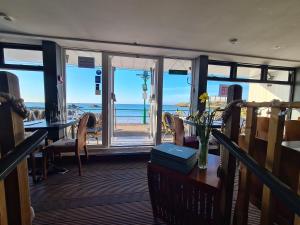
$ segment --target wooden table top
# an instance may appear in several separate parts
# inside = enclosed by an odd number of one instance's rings
[[[222,122],[220,121],[214,121],[212,125],[212,128],[221,128],[222,124]],[[186,124],[193,126],[197,126],[198,125],[194,122],[190,120],[183,119],[183,122]]]
[[[209,154],[208,157],[208,166],[206,170],[200,170],[197,164],[195,167],[189,175],[188,174],[189,179],[194,180],[194,181],[204,183],[208,185],[217,189],[221,188],[220,187],[221,181],[219,177],[217,176],[217,172],[220,162],[220,157],[215,155]]]
[[[46,120],[37,120],[26,122],[24,122],[24,125],[25,131],[33,131],[41,129],[47,129],[45,130],[54,129],[62,129],[68,127],[77,123],[78,121],[79,120],[70,119],[72,120],[60,121],[52,123],[46,122]]]
[[[283,141],[282,144],[283,147],[299,152],[300,152],[300,141]]]
[[[179,179],[184,179],[190,182],[195,184],[199,183],[204,184],[212,188],[216,189],[220,189],[221,187],[221,179],[217,176],[217,172],[219,165],[220,161],[220,157],[215,155],[209,154],[208,157],[208,168],[205,170],[201,170],[199,169],[197,163],[194,168],[190,173],[186,175],[172,170],[155,164],[149,163],[151,167],[158,171],[162,171],[171,176],[176,177]]]

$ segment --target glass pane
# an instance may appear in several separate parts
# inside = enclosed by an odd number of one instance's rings
[[[211,109],[214,109],[218,107],[224,108],[227,104],[227,92],[228,88],[225,92],[224,90],[226,86],[227,88],[231,85],[237,84],[242,86],[242,99],[247,101],[248,100],[249,92],[249,83],[241,82],[233,82],[213,81],[208,81],[207,87],[207,91],[209,95],[210,99],[210,105]],[[241,116],[241,122],[245,119],[246,115],[246,113],[242,109]],[[216,115],[216,119],[220,124],[221,120],[221,113],[217,113]]]
[[[284,101],[289,101],[290,95],[290,88],[292,88],[288,85],[270,84],[264,84],[253,83],[249,84],[249,97],[248,101],[263,102],[269,102],[275,99],[277,100]],[[269,109],[267,108],[261,108],[258,113],[262,116],[267,116],[269,113]]]
[[[230,76],[230,66],[226,66],[212,65],[208,65],[208,77],[212,77],[229,78]]]
[[[239,66],[237,69],[237,78],[240,79],[253,79],[260,80],[261,74],[261,68],[255,68],[247,67],[243,67]]]
[[[191,68],[192,64],[191,60],[164,59],[164,67],[163,86],[163,90],[162,123],[162,142],[173,142],[172,127],[172,120],[170,120],[170,115],[178,115],[184,117],[188,116],[190,113],[190,103],[191,81]],[[187,71],[187,75],[169,74],[170,70]],[[186,133],[188,133],[188,127],[186,127]]]
[[[43,58],[42,51],[30,50],[16,49],[4,48],[4,60],[6,64],[23,65],[39,66],[43,66]]]
[[[288,81],[290,71],[278,70],[274,70],[270,69],[269,68],[268,73],[267,79],[270,81]]]
[[[87,144],[90,145],[102,144],[102,135],[101,131],[102,127],[102,98],[101,94],[102,84],[102,68],[101,53],[94,52],[80,51],[66,50],[66,93],[67,111],[67,115],[69,119],[74,118],[78,118],[84,113],[90,113],[91,118],[88,126],[91,128],[88,133],[87,138]],[[90,64],[78,66],[79,57],[94,58],[94,63],[92,67]],[[72,133],[68,132],[69,136]]]

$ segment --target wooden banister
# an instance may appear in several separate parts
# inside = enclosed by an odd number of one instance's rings
[[[30,199],[28,177],[27,159],[23,159],[17,166],[5,179],[0,188],[4,186],[0,192],[1,199],[3,199],[3,192],[5,193],[6,205],[6,210],[7,220],[9,225],[31,225]],[[23,118],[15,112],[11,105],[5,104],[0,106],[0,116],[1,120],[0,125],[0,153],[2,157],[5,157],[11,149],[13,149],[24,140],[24,135]],[[16,98],[20,98],[19,84],[17,76],[7,72],[0,72],[0,92],[8,93]],[[1,216],[5,217],[3,210]]]
[[[240,183],[239,188],[235,210],[234,217],[234,224],[241,225],[247,225],[248,223],[248,215],[249,199],[250,185],[251,171],[245,166],[241,165]],[[253,156],[256,132],[257,120],[257,110],[256,106],[251,108],[247,108],[246,124],[245,133],[245,152],[246,152],[251,156]]]
[[[236,167],[236,160],[234,156],[233,156],[220,145],[221,156],[221,160],[220,171],[223,177],[224,183],[223,187],[221,191],[221,209],[220,209],[222,217],[222,224],[227,225],[231,224],[231,216],[232,208],[233,192],[234,182]],[[241,109],[238,107],[234,107],[231,112],[230,116],[226,122],[224,129],[224,134],[232,140],[238,142],[240,123],[240,115]],[[239,85],[231,85],[228,89],[228,93],[227,102],[229,103],[235,100],[241,100],[242,96],[242,87]]]
[[[300,102],[246,102],[241,104],[242,107],[254,107],[258,108],[263,107],[283,108],[290,108],[288,109],[295,108],[300,108]]]

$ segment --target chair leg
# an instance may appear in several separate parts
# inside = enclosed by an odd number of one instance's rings
[[[77,152],[75,153],[77,158],[78,164],[79,176],[83,175],[82,174],[82,169],[81,160],[79,152],[75,151]]]
[[[31,165],[32,169],[31,167],[31,172],[32,178],[34,183],[37,183],[36,172],[36,163],[34,153],[31,153],[30,156],[31,161]]]
[[[84,148],[85,156],[86,156],[86,160],[90,159],[89,158],[88,149],[87,151],[87,146],[85,144]]]
[[[43,154],[43,176],[46,181],[47,178],[47,173],[48,173],[47,169],[48,159],[46,150],[44,150],[42,154]]]

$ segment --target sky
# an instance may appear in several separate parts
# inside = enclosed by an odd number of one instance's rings
[[[67,91],[67,103],[101,103],[102,99],[102,95],[95,95],[95,80],[96,70],[101,68],[89,69],[91,68],[80,68],[73,66],[67,66],[66,74],[67,73],[66,83]],[[115,84],[114,86],[117,103],[122,104],[143,104],[142,89],[143,80],[136,75],[142,73],[144,71],[120,69],[115,70]],[[174,105],[183,102],[189,102],[190,98],[190,75],[171,75],[167,73],[164,73],[163,86],[163,105]],[[25,71],[11,70],[11,72],[17,75],[19,79],[21,93],[21,97],[27,102],[44,102],[44,88],[43,73],[35,71]],[[208,81],[208,94],[211,96],[218,96],[220,82],[214,81]],[[249,89],[248,84],[239,83],[243,86],[243,99],[247,99]],[[148,98],[150,94],[150,79],[147,83],[148,87]],[[222,84],[233,84],[229,82],[222,82]]]

